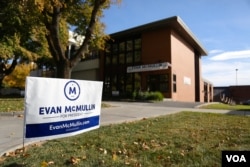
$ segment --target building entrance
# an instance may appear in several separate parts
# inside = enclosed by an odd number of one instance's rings
[[[169,86],[168,88],[169,83],[168,74],[161,74],[159,75],[148,75],[147,80],[147,89],[150,91],[159,91],[163,93],[164,93],[168,92]]]
[[[147,86],[149,91],[159,91],[159,79],[158,75],[149,75],[148,78],[148,83],[147,84],[149,85]]]

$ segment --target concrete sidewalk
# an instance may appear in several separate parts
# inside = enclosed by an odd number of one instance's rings
[[[181,105],[172,107],[168,107],[167,102],[153,103],[117,102],[103,102],[111,105],[112,107],[107,108],[103,108],[101,112],[101,125],[106,125],[115,123],[119,123],[131,121],[138,120],[145,118],[161,116],[162,115],[173,114],[182,111],[206,112],[215,113],[227,114],[248,115],[249,117],[250,112],[241,112],[237,111],[237,112],[225,110],[213,110],[203,109],[191,108],[192,106],[185,108]],[[24,124],[23,117],[17,117],[21,113],[12,114],[6,115],[0,114],[0,156],[7,152],[14,151],[15,149],[22,148],[23,144],[23,128]],[[24,145],[32,144],[28,143]]]

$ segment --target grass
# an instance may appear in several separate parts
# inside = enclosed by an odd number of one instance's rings
[[[0,112],[7,112],[20,111],[24,111],[24,98],[0,98]],[[108,104],[102,103],[102,108],[110,107],[110,105]]]
[[[45,166],[61,167],[65,166],[104,167],[121,167],[126,166],[137,167],[141,166],[146,167],[163,167],[168,166],[177,167],[181,166],[185,167],[192,166],[192,167],[209,166],[214,167],[221,166],[221,150],[250,150],[250,117],[204,113],[182,112],[181,113],[165,116],[120,124],[115,124],[101,127],[97,130],[84,133],[76,136],[49,141],[41,145],[33,145],[23,153],[12,153],[7,157],[3,157],[0,161],[0,166],[9,167],[15,166],[20,167]]]
[[[24,98],[0,98],[0,112],[5,112],[20,111],[24,111]]]
[[[250,111],[250,105],[232,105],[220,103],[212,103],[214,104],[205,105],[202,107],[200,108],[209,109],[218,109],[231,110],[246,111]]]
[[[8,112],[19,111],[23,111],[24,109],[24,98],[0,98],[0,112]],[[220,109],[233,110],[246,111],[250,111],[250,105],[232,105],[220,103],[213,103],[215,104],[211,104],[203,106],[200,108],[209,109]],[[102,102],[102,106],[103,108],[107,107],[110,107],[110,105],[103,103]]]

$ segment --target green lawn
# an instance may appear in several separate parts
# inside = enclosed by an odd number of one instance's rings
[[[165,116],[120,124],[116,124],[102,127],[97,130],[84,133],[76,136],[49,141],[42,145],[32,145],[25,153],[9,154],[9,157],[2,157],[0,160],[0,166],[10,167],[15,166],[19,167],[23,166],[27,167],[38,166],[52,166],[61,167],[65,166],[104,167],[121,167],[125,166],[138,167],[164,167],[168,166],[179,167],[197,167],[206,166],[217,167],[221,166],[221,150],[250,150],[250,117],[217,114],[205,113],[181,112],[181,113]]]
[[[7,112],[12,111],[10,112],[17,111],[23,111],[24,109],[24,99],[22,98],[0,98],[0,112]],[[213,103],[215,104],[211,104],[203,106],[202,108],[211,109],[220,109],[233,110],[250,111],[250,105],[231,105],[220,103]],[[104,103],[103,102],[102,107],[109,107],[109,105]]]
[[[0,98],[0,112],[11,112],[20,111],[24,111],[24,99],[22,98]],[[104,108],[106,107],[110,107],[110,105],[108,104],[102,103],[102,107]]]
[[[224,109],[229,110],[233,110],[246,111],[250,111],[250,105],[232,105],[220,103],[213,103],[211,104],[205,105],[202,107],[200,108],[211,109],[222,109],[222,110]]]
[[[0,98],[0,112],[7,112],[20,111],[24,111],[24,98]]]

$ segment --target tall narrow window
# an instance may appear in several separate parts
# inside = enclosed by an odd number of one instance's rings
[[[104,80],[104,93],[107,94],[110,92],[110,76],[106,76]]]
[[[118,47],[117,43],[113,43],[115,44],[112,44],[112,51],[113,53],[117,53],[118,51]]]
[[[117,59],[118,56],[117,55],[113,55],[112,58],[112,63],[113,65],[117,65],[118,64]]]
[[[142,39],[138,38],[134,40],[134,62],[140,62],[141,60],[141,40]]]
[[[134,45],[135,50],[140,50],[141,48],[141,39],[139,38],[137,39],[135,39],[135,47]]]
[[[105,59],[105,65],[108,66],[110,65],[111,61],[111,55],[110,54],[106,54]]]
[[[134,62],[140,62],[141,60],[141,51],[135,51],[134,56]]]
[[[126,92],[129,94],[131,94],[133,90],[133,74],[131,73],[127,73],[126,76]]]
[[[124,53],[120,53],[119,56],[119,64],[124,64],[125,62],[125,54]]]
[[[138,73],[133,74],[135,75],[134,78],[135,76],[134,81],[134,86],[136,90],[142,89],[141,88],[141,75]]]
[[[133,47],[133,41],[132,40],[128,40],[126,44],[127,44],[126,47],[127,52],[128,51],[132,51]]]
[[[124,52],[125,50],[125,42],[121,42],[120,44],[119,42],[119,52]]]
[[[126,55],[126,63],[129,64],[133,63],[133,52],[128,52]]]
[[[177,77],[176,79],[176,74],[173,74],[173,92],[177,92],[177,87],[176,83]]]

